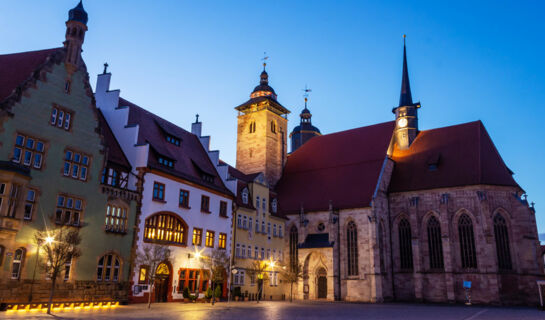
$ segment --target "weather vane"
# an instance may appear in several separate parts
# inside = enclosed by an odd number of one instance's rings
[[[266,52],[264,52],[264,56],[261,60],[263,61],[263,66],[265,72],[266,62],[269,58],[269,56],[267,56]]]
[[[305,100],[305,106],[306,108],[306,104],[308,100],[309,94],[309,93],[313,91],[306,85],[305,86],[304,90],[303,88],[304,93],[303,96]]]

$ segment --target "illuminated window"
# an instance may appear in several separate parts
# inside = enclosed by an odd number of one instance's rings
[[[206,233],[206,244],[205,242],[206,247],[214,247],[214,243],[215,233],[216,232],[207,230]]]
[[[140,283],[138,284],[144,284],[148,282],[148,271],[149,267],[147,266],[140,266],[138,282]]]
[[[165,185],[161,183],[155,182],[154,181],[153,194],[153,200],[164,201],[165,193]]]
[[[163,165],[167,167],[173,168],[174,166],[174,161],[165,157],[161,156],[158,156],[158,160],[159,164]]]
[[[177,146],[180,146],[180,139],[170,135],[167,135],[166,137],[166,141]]]
[[[90,163],[90,157],[84,154],[70,150],[66,150],[65,153],[64,162],[63,175],[71,178],[85,181],[87,178],[88,170]]]
[[[187,226],[183,220],[173,214],[165,213],[158,213],[147,218],[145,222],[144,239],[147,242],[181,245],[186,245],[186,235]]]
[[[37,169],[41,169],[44,156],[45,148],[44,142],[31,137],[20,134],[17,134],[13,154],[12,161],[16,163],[20,163],[27,167],[31,167]]]
[[[55,223],[57,224],[79,226],[81,222],[81,218],[83,213],[83,199],[74,198],[69,196],[62,195],[57,196],[57,204],[55,214]]]
[[[120,272],[120,259],[117,255],[113,254],[109,254],[102,256],[99,260],[97,267],[97,281],[111,282],[116,282],[119,280]]]
[[[128,209],[108,204],[107,206],[105,222],[105,230],[109,232],[116,232],[123,233],[127,232],[127,221],[128,217],[127,214],[127,210]]]
[[[218,248],[221,249],[226,249],[226,245],[227,235],[228,234],[222,233],[219,234],[219,239]]]
[[[202,244],[202,229],[198,228],[194,228],[193,231],[193,235],[192,244],[197,246],[201,246]]]

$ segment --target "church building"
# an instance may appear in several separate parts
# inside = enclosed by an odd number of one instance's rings
[[[470,294],[474,302],[515,304],[536,302],[536,281],[543,273],[534,208],[525,199],[524,191],[513,178],[513,172],[506,166],[481,121],[422,131],[417,120],[420,103],[413,101],[409,82],[406,49],[404,44],[401,94],[398,106],[393,109],[395,120],[324,135],[310,123],[311,115],[306,105],[301,115],[301,123],[290,135],[293,153],[286,155],[285,143],[288,110],[278,103],[276,93],[268,84],[268,74],[263,70],[260,86],[256,87],[249,101],[238,107],[237,169],[246,174],[262,171],[277,195],[279,214],[287,219],[284,252],[291,268],[302,268],[303,276],[296,286],[296,298],[307,300],[321,299],[371,302],[400,301],[461,302],[466,300],[465,284],[471,283]]]

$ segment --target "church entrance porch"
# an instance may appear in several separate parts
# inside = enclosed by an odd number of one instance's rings
[[[334,288],[333,255],[333,250],[330,246],[329,248],[311,249],[306,249],[300,248],[298,253],[299,257],[304,257],[299,261],[303,261],[303,277],[299,284],[298,293],[299,291],[299,299],[312,300],[321,299],[334,300]]]

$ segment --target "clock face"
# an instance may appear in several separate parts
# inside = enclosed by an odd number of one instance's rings
[[[407,126],[408,122],[406,118],[403,118],[399,119],[397,123],[399,127],[403,128]]]

